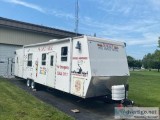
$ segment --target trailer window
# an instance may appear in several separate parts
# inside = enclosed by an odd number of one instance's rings
[[[28,54],[28,59],[27,66],[32,66],[32,54]]]
[[[61,61],[67,61],[68,49],[68,47],[62,47],[61,50]]]
[[[42,54],[42,65],[46,65],[46,54],[44,54],[46,53]]]
[[[54,56],[51,56],[50,61],[50,66],[53,66],[54,60]]]

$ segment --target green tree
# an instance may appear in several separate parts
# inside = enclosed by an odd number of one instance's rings
[[[160,49],[160,36],[158,39],[158,46]]]
[[[151,53],[148,53],[148,54],[144,56],[142,61],[143,63],[143,65],[145,69],[149,69],[150,72],[151,70],[152,69],[154,65],[153,56]]]
[[[154,63],[154,67],[156,70],[157,68],[159,73],[160,69],[160,50],[156,50],[153,55]]]
[[[142,67],[142,60],[135,60],[134,65],[135,67],[140,68]]]
[[[135,68],[141,68],[142,64],[142,60],[137,60],[131,56],[127,56],[128,64],[129,68],[133,68],[133,72]]]
[[[135,67],[134,66],[134,62],[136,60],[132,57],[131,56],[127,56],[128,66],[131,68]]]

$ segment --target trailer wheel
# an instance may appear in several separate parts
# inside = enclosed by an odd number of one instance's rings
[[[34,89],[35,89],[36,85],[36,84],[33,80],[31,83],[31,88]]]
[[[27,87],[30,87],[31,83],[31,80],[27,79]]]

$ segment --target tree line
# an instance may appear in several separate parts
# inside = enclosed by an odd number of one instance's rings
[[[137,60],[131,56],[127,56],[128,64],[129,68],[132,68],[133,70],[136,69],[141,69],[142,65],[142,60]]]
[[[136,68],[140,69],[142,67],[149,70],[150,72],[152,68],[153,69],[157,69],[159,73],[160,69],[160,50],[159,51],[158,49],[153,52],[155,53],[149,53],[144,56],[142,60],[137,60],[131,56],[127,56],[128,64],[129,68],[133,68],[133,70]],[[158,42],[158,47],[160,48],[160,36]]]

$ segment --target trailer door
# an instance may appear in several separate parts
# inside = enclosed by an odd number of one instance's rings
[[[48,54],[47,70],[47,78],[46,82],[47,86],[55,88],[53,87],[55,87],[55,83],[56,73],[55,74],[56,70],[55,72],[56,62],[56,53],[54,52],[51,52],[49,53]]]

